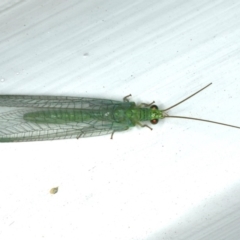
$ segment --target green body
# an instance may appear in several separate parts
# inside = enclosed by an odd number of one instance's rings
[[[81,109],[63,109],[49,110],[33,112],[25,113],[22,118],[27,121],[35,123],[56,124],[64,124],[72,122],[86,122],[92,120],[94,120],[119,123],[129,127],[135,126],[138,123],[144,121],[150,121],[156,119],[162,118],[162,112],[159,110],[147,108],[143,108],[134,106],[127,109],[119,107],[111,111],[104,109],[95,110]]]

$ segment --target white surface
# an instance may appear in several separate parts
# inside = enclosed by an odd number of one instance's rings
[[[240,163],[239,130],[198,122],[173,119],[167,119],[154,126],[154,130],[137,128],[115,135],[112,141],[109,136],[84,139],[46,142],[0,144],[0,239],[6,239],[120,239],[147,239],[151,240],[166,239],[212,239],[239,239],[240,193]],[[166,108],[213,81],[212,86],[192,99],[172,110],[171,114],[198,117],[240,125],[240,69],[240,27],[240,2],[232,0],[225,1],[215,0],[161,1],[157,0],[141,1],[106,0],[76,1],[10,1],[4,0],[0,4],[0,94],[35,94],[97,97],[119,100],[131,92],[133,101],[140,103],[155,100],[160,107]],[[59,186],[59,192],[53,196],[49,192],[54,186]]]

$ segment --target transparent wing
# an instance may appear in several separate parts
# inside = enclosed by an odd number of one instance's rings
[[[7,112],[0,115],[0,142],[15,142],[36,141],[49,140],[64,139],[85,137],[98,136],[102,135],[111,134],[114,132],[127,130],[129,126],[108,121],[100,121],[95,119],[87,120],[80,122],[70,122],[63,124],[54,124],[29,122],[24,120],[23,115],[26,113],[40,110],[37,108],[31,108],[29,109],[19,109],[15,111]]]
[[[110,100],[106,99],[89,98],[58,96],[41,96],[21,95],[0,95],[0,106],[5,107],[22,107],[45,108],[68,108],[93,109],[97,108],[98,110],[101,106],[103,108],[110,105],[124,105],[129,106],[135,103],[130,102],[127,102]]]

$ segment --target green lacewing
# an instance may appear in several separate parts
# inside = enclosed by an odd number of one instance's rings
[[[212,84],[211,83],[183,100],[172,106],[163,110],[159,110],[157,106],[153,102],[149,104],[143,103],[137,106],[135,102],[130,102],[128,98],[132,95],[125,96],[123,101],[119,101],[104,99],[77,97],[49,96],[13,95],[0,95],[0,107],[5,107],[12,110],[5,112],[0,115],[0,142],[16,142],[35,141],[78,138],[97,136],[109,134],[112,138],[114,133],[127,130],[132,127],[138,125],[142,127],[147,127],[152,130],[152,128],[141,122],[149,121],[155,125],[160,119],[167,118],[177,118],[194,120],[217,124],[235,128],[240,128],[240,127],[232,125],[209,120],[190,117],[168,115],[168,111],[192,97]]]

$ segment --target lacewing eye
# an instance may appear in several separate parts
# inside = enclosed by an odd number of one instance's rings
[[[150,122],[153,124],[157,124],[158,123],[158,119],[152,119]]]
[[[159,108],[155,105],[153,105],[149,108],[153,109],[157,109]]]

